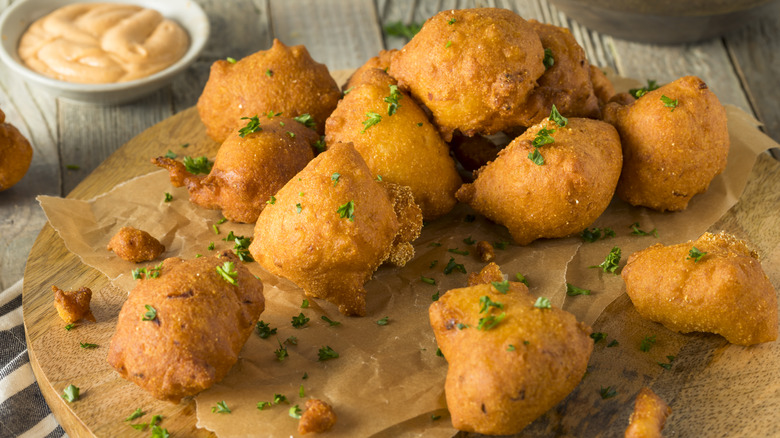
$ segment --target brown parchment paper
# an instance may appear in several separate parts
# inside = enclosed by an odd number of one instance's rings
[[[444,400],[445,360],[435,354],[437,347],[428,323],[427,310],[435,294],[466,285],[466,274],[454,272],[446,276],[442,271],[452,257],[471,273],[483,267],[466,239],[511,242],[506,230],[474,214],[467,206],[459,205],[448,215],[427,225],[415,243],[416,257],[404,268],[381,267],[367,285],[367,317],[345,318],[332,305],[309,298],[310,308],[300,308],[304,295],[293,283],[266,273],[255,263],[246,264],[264,283],[267,309],[260,318],[278,330],[276,335],[264,340],[253,334],[242,351],[241,358],[224,380],[196,397],[199,425],[215,432],[221,437],[260,436],[297,436],[297,422],[287,414],[291,405],[303,405],[310,396],[332,403],[339,419],[330,436],[407,436],[448,437],[453,435]],[[508,245],[505,250],[496,249],[496,261],[512,280],[517,272],[527,276],[531,292],[567,309],[588,324],[593,324],[611,302],[620,303],[624,285],[618,276],[587,268],[600,263],[614,245],[623,249],[623,264],[629,254],[657,242],[675,243],[697,237],[720,218],[739,199],[758,153],[778,145],[756,130],[756,122],[739,109],[726,106],[732,143],[726,171],[714,179],[707,193],[694,197],[686,212],[662,214],[615,200],[593,226],[612,227],[618,237],[584,244],[579,237],[537,241],[527,246]],[[88,265],[104,273],[117,288],[130,292],[135,282],[129,272],[140,266],[155,266],[159,261],[137,265],[120,260],[105,249],[110,237],[122,226],[133,226],[150,232],[167,247],[163,256],[189,258],[209,253],[208,244],[214,241],[216,250],[232,248],[232,242],[223,241],[229,232],[251,237],[253,226],[228,222],[218,225],[219,235],[212,228],[222,216],[218,211],[204,210],[189,203],[186,189],[172,187],[165,172],[159,171],[127,181],[106,194],[87,201],[42,196],[38,198],[50,222],[70,249]],[[658,229],[658,238],[631,236],[629,225],[638,221],[644,230]],[[595,291],[591,296],[566,297],[565,282]],[[290,402],[258,411],[256,403],[273,400],[274,394],[284,394]],[[318,348],[329,346],[339,353],[339,358],[318,362]],[[311,320],[301,329],[292,328],[291,318],[302,312]],[[215,415],[210,408],[224,400],[233,413]],[[288,349],[289,357],[280,363],[273,352],[282,345]],[[436,286],[420,281],[422,275],[436,279]],[[164,191],[173,193],[173,202],[163,203]],[[320,317],[325,316],[342,324],[332,327]],[[375,321],[388,316],[388,325],[380,326]],[[448,250],[469,251],[466,256]],[[297,345],[287,340],[295,336]],[[304,396],[298,396],[302,385]]]

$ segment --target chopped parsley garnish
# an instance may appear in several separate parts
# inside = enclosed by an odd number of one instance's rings
[[[80,393],[80,388],[79,388],[71,384],[65,388],[62,397],[64,399],[68,402],[73,402],[79,399]]]
[[[194,158],[187,156],[183,157],[183,163],[187,171],[192,174],[208,174],[212,169],[214,163],[205,156],[198,157]]]
[[[648,92],[658,89],[659,87],[656,80],[648,80],[648,83],[646,87],[639,88],[635,89],[630,89],[629,92],[632,96],[638,99]]]
[[[390,90],[390,95],[384,98],[384,102],[388,103],[388,116],[391,116],[395,114],[400,106],[399,102],[403,97],[403,96],[398,89],[398,86],[392,84],[388,86]]]
[[[300,307],[303,308],[307,308],[309,307],[309,303],[308,299],[303,299]]]
[[[450,19],[446,22],[450,25],[454,24],[457,21],[454,17]]]
[[[455,326],[460,330],[462,330],[468,328],[470,327],[466,324],[462,323],[459,323]]]
[[[388,325],[388,316],[385,317],[380,319],[376,321],[376,324],[382,326]]]
[[[65,327],[66,331],[70,331],[75,325],[71,323],[72,324],[67,324]]]
[[[663,102],[664,106],[671,109],[670,112],[673,112],[674,110],[678,105],[678,99],[676,99],[672,100],[672,99],[664,95],[662,95],[660,99]]]
[[[437,348],[436,352],[436,356],[443,357],[444,357],[444,356],[440,348]]]
[[[274,395],[273,402],[275,404],[288,403],[287,397],[284,395],[275,393]]]
[[[284,343],[290,345],[297,345],[298,343],[298,338],[294,336],[290,336],[286,339],[285,339]]]
[[[354,222],[354,214],[355,206],[354,201],[351,200],[346,203],[342,205],[337,209],[337,213],[338,213],[340,218],[346,218]]]
[[[555,60],[551,49],[545,47],[544,52],[543,65],[545,66],[545,70],[550,68],[555,64]]]
[[[617,275],[616,271],[619,265],[621,257],[621,249],[618,247],[613,247],[609,254],[608,254],[603,262],[599,265],[588,266],[591,268],[601,268],[604,273],[610,272]]]
[[[342,324],[338,321],[331,320],[331,319],[324,315],[323,316],[322,314],[321,319],[326,322],[332,327],[341,325]]]
[[[640,224],[637,221],[629,226],[632,230],[631,234],[633,235],[646,236],[653,235],[651,236],[657,237],[657,229],[655,228],[649,232],[639,229]]]
[[[150,305],[146,304],[145,307],[147,311],[142,315],[142,321],[151,321],[157,318],[157,312],[155,308]]]
[[[66,164],[66,169],[69,170],[76,171],[80,170],[80,166],[78,165],[72,164],[68,164],[67,166]]]
[[[326,149],[326,144],[324,140],[324,136],[319,139],[314,143],[313,147],[314,147],[318,154],[325,151]]]
[[[503,294],[507,293],[509,289],[509,283],[508,279],[500,282],[491,282],[491,285],[499,292]]]
[[[656,342],[656,335],[651,335],[653,336],[645,336],[641,342],[640,345],[640,350],[643,352],[648,352]]]
[[[272,77],[274,73],[273,72],[272,70],[268,69],[266,69],[265,74],[266,76],[271,77]]]
[[[513,344],[509,344],[506,350],[512,352],[510,351],[515,351],[516,349],[516,348]]]
[[[303,384],[301,384],[299,388],[299,397],[302,398],[305,396],[305,392]]]
[[[554,143],[554,139],[552,136],[555,132],[554,128],[549,130],[545,128],[541,128],[537,133],[533,141],[532,140],[532,145],[537,148],[545,145]]]
[[[268,119],[272,119],[273,117],[280,116],[284,113],[280,112],[275,112],[271,110],[266,115]],[[280,126],[284,126],[283,122],[280,122]]]
[[[436,293],[432,295],[432,301],[438,301],[440,295],[438,290]]]
[[[292,138],[296,137],[295,136],[295,133],[288,131],[287,130],[287,134]]]
[[[607,348],[611,348],[619,345],[619,342],[615,339],[614,339],[607,344]]]
[[[567,290],[566,292],[568,296],[587,295],[591,295],[591,290],[580,288],[569,283],[566,283]]]
[[[296,211],[299,215],[302,211],[302,207],[303,208],[301,203],[296,203]]]
[[[482,330],[486,331],[491,329],[498,325],[506,316],[506,312],[502,312],[499,316],[494,315],[490,315],[484,318],[480,318],[477,326],[478,330]]]
[[[216,266],[216,272],[221,275],[223,279],[232,285],[237,285],[237,278],[238,274],[235,267],[234,263],[230,261],[225,261],[222,266]]]
[[[250,117],[242,117],[241,120],[248,120],[247,125],[239,130],[239,137],[244,138],[246,135],[257,132],[262,131],[262,127],[260,125],[259,119],[257,115]]]
[[[288,412],[290,417],[297,419],[301,419],[302,411],[301,409],[297,404],[291,407],[290,407]]]
[[[482,296],[479,301],[480,303],[480,309],[479,313],[485,313],[490,311],[490,308],[496,308],[503,309],[504,307],[503,303],[497,302],[492,301],[488,296]]]
[[[170,202],[173,200],[173,196],[170,193],[166,192],[165,191],[164,198],[164,202]]]
[[[189,143],[185,143],[180,145],[181,148],[185,148],[189,147]]]
[[[237,62],[235,58],[229,57],[227,57],[226,60],[231,64],[235,64]]]
[[[504,241],[498,241],[493,243],[493,246],[498,249],[503,250],[504,250],[508,247],[509,243],[510,242]]]
[[[80,341],[80,347],[83,349],[94,349],[99,347],[99,345],[98,344],[86,343],[81,343]]]
[[[433,242],[429,244],[428,247],[438,247],[442,246],[442,244],[437,242]]]
[[[545,297],[538,297],[534,305],[535,308],[546,309],[550,309],[551,307],[551,303],[549,299]]]
[[[139,279],[143,277],[146,278],[158,278],[161,272],[162,267],[162,263],[161,263],[154,267],[132,269],[131,273],[134,279]]]
[[[615,231],[608,227],[601,228],[595,227],[591,229],[589,228],[584,229],[580,234],[580,236],[584,241],[589,242],[594,242],[600,239],[605,239],[608,237],[615,237],[616,235]]]
[[[450,256],[450,259],[447,265],[443,270],[444,274],[448,275],[454,271],[460,272],[464,274],[468,273],[467,272],[463,264],[460,264],[456,263],[454,258]]]
[[[272,205],[276,203],[276,199],[275,196],[272,195],[266,203]]]
[[[169,149],[167,153],[166,152],[165,157],[172,159],[178,158],[177,157],[178,155]]]
[[[457,248],[453,248],[455,249],[448,249],[448,253],[449,252],[461,255],[469,255],[469,251],[465,250],[460,250]]]
[[[691,248],[693,249],[689,250],[689,254],[686,258],[686,260],[690,260],[691,259],[695,261],[693,262],[697,262],[701,260],[707,253],[708,252],[703,252],[696,248],[697,247],[693,247]]]
[[[293,119],[302,124],[308,128],[315,129],[316,125],[316,123],[313,118],[309,113],[305,113],[298,116],[293,118]]]
[[[422,24],[414,23],[415,22],[405,25],[400,21],[390,23],[384,27],[386,33],[391,36],[402,37],[406,37],[407,39],[411,39],[419,32],[422,27]]]
[[[468,238],[464,239],[463,240],[464,243],[468,245],[472,245],[476,242],[470,235]]]
[[[146,414],[139,408],[137,408],[134,412],[123,421],[131,421],[136,419]]]
[[[670,355],[666,356],[669,361],[668,363],[656,362],[659,364],[658,365],[667,370],[670,370],[672,367],[672,363],[675,359],[675,356]]]
[[[259,410],[263,410],[267,407],[271,407],[271,403],[269,402],[263,401],[257,403],[257,409]]]
[[[436,281],[434,278],[424,277],[426,276],[421,276],[421,281],[431,285],[436,285]]]
[[[617,395],[617,393],[615,389],[611,386],[607,386],[606,388],[602,386],[600,389],[600,394],[602,398],[602,399],[606,399],[611,398]]]
[[[539,152],[537,147],[533,151],[528,154],[528,159],[532,161],[535,164],[540,166],[544,164],[544,159],[540,152]]]
[[[606,333],[600,332],[595,332],[590,334],[590,336],[594,341],[594,343],[598,343],[599,341],[606,340],[607,336]]]
[[[377,124],[381,121],[382,117],[379,113],[369,111],[366,114],[367,119],[361,123],[365,126],[362,131],[361,129],[361,133],[365,133],[368,128]]]
[[[448,40],[445,45],[445,48],[447,48],[451,47],[452,43],[452,41]]]
[[[214,233],[214,234],[218,235],[220,234],[220,230],[217,224],[212,224],[212,229]]]
[[[261,339],[265,339],[277,333],[277,328],[271,328],[270,324],[261,320],[256,323],[256,331],[258,335]]]
[[[215,249],[215,245],[214,242],[210,242],[210,243],[207,248],[209,250],[213,250]]]
[[[562,116],[553,103],[550,115],[548,120],[555,122],[558,126],[563,127],[567,126],[568,120],[566,117]]]
[[[318,360],[321,361],[338,358],[339,354],[330,347],[329,346],[325,346],[325,347],[320,348],[318,352]]]
[[[342,176],[338,173],[333,173],[331,176],[331,180],[333,181],[333,185],[335,186],[338,184],[340,176]]]
[[[226,404],[224,400],[217,403],[215,407],[214,405],[211,409],[212,413],[231,413],[231,411]]]
[[[294,328],[301,328],[307,324],[310,320],[310,318],[306,317],[302,312],[297,316],[292,317],[291,323]]]
[[[522,274],[521,273],[517,273],[516,276],[517,281],[524,284],[527,286],[529,285],[528,282],[527,278]]]
[[[286,347],[282,345],[283,344],[277,340],[279,347],[279,348],[274,351],[277,361],[282,361],[288,357],[289,355]]]

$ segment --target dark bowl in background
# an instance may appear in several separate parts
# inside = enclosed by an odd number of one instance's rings
[[[623,39],[648,43],[669,44],[695,42],[716,37],[737,29],[770,13],[779,14],[778,0],[549,0],[564,14],[588,28]]]

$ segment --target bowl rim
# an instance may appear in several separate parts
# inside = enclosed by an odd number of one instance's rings
[[[200,54],[208,41],[210,33],[210,25],[207,16],[201,7],[194,0],[168,0],[162,2],[151,0],[20,0],[13,3],[0,14],[0,60],[13,71],[27,80],[48,88],[60,90],[70,94],[81,93],[88,95],[126,91],[135,88],[141,88],[157,82],[162,82],[178,74],[188,67]],[[60,80],[39,73],[27,67],[20,59],[18,53],[18,44],[22,35],[32,22],[52,12],[57,8],[76,3],[109,3],[130,4],[157,10],[166,18],[171,19],[181,26],[188,34],[189,46],[184,55],[174,63],[164,69],[147,76],[128,81],[109,83],[79,83]],[[8,23],[15,19],[21,21],[30,16],[29,22],[20,26],[20,31],[12,34],[7,33]],[[185,21],[177,19],[170,14],[179,8],[186,8],[194,17]]]

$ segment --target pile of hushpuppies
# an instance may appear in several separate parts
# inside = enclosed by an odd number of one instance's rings
[[[616,195],[630,204],[662,211],[680,211],[725,168],[729,144],[725,109],[702,80],[686,76],[666,85],[617,94],[604,74],[585,59],[584,51],[566,29],[522,18],[509,10],[487,8],[445,11],[432,17],[402,50],[383,51],[355,72],[342,92],[323,65],[313,61],[303,46],[288,47],[276,40],[271,48],[240,60],[216,61],[197,107],[209,136],[222,144],[208,176],[192,175],[184,164],[162,156],[152,161],[169,170],[173,185],[187,187],[191,201],[207,209],[220,209],[228,220],[256,224],[249,252],[266,271],[295,282],[308,296],[328,300],[346,315],[365,315],[365,284],[383,262],[402,266],[414,256],[413,243],[424,223],[445,215],[459,202],[508,229],[516,244],[525,245],[537,239],[569,236],[591,226]],[[442,352],[449,362],[445,391],[455,429],[500,435],[517,433],[569,394],[583,378],[593,346],[590,328],[565,311],[532,296],[524,284],[509,281],[493,263],[469,279],[469,286],[448,291],[430,306],[430,321]],[[261,283],[230,253],[190,260],[166,259],[153,280],[141,279],[122,309],[108,360],[122,374],[159,398],[177,401],[211,386],[228,372],[264,308]],[[622,272],[628,293],[640,314],[678,332],[706,331],[722,334],[730,342],[745,346],[777,339],[776,293],[751,249],[743,242],[723,233],[668,247],[658,244],[632,255]],[[659,433],[670,409],[650,391],[641,392],[629,431]],[[497,142],[499,132],[512,140],[506,146]],[[473,181],[464,184],[462,178],[473,170]]]

